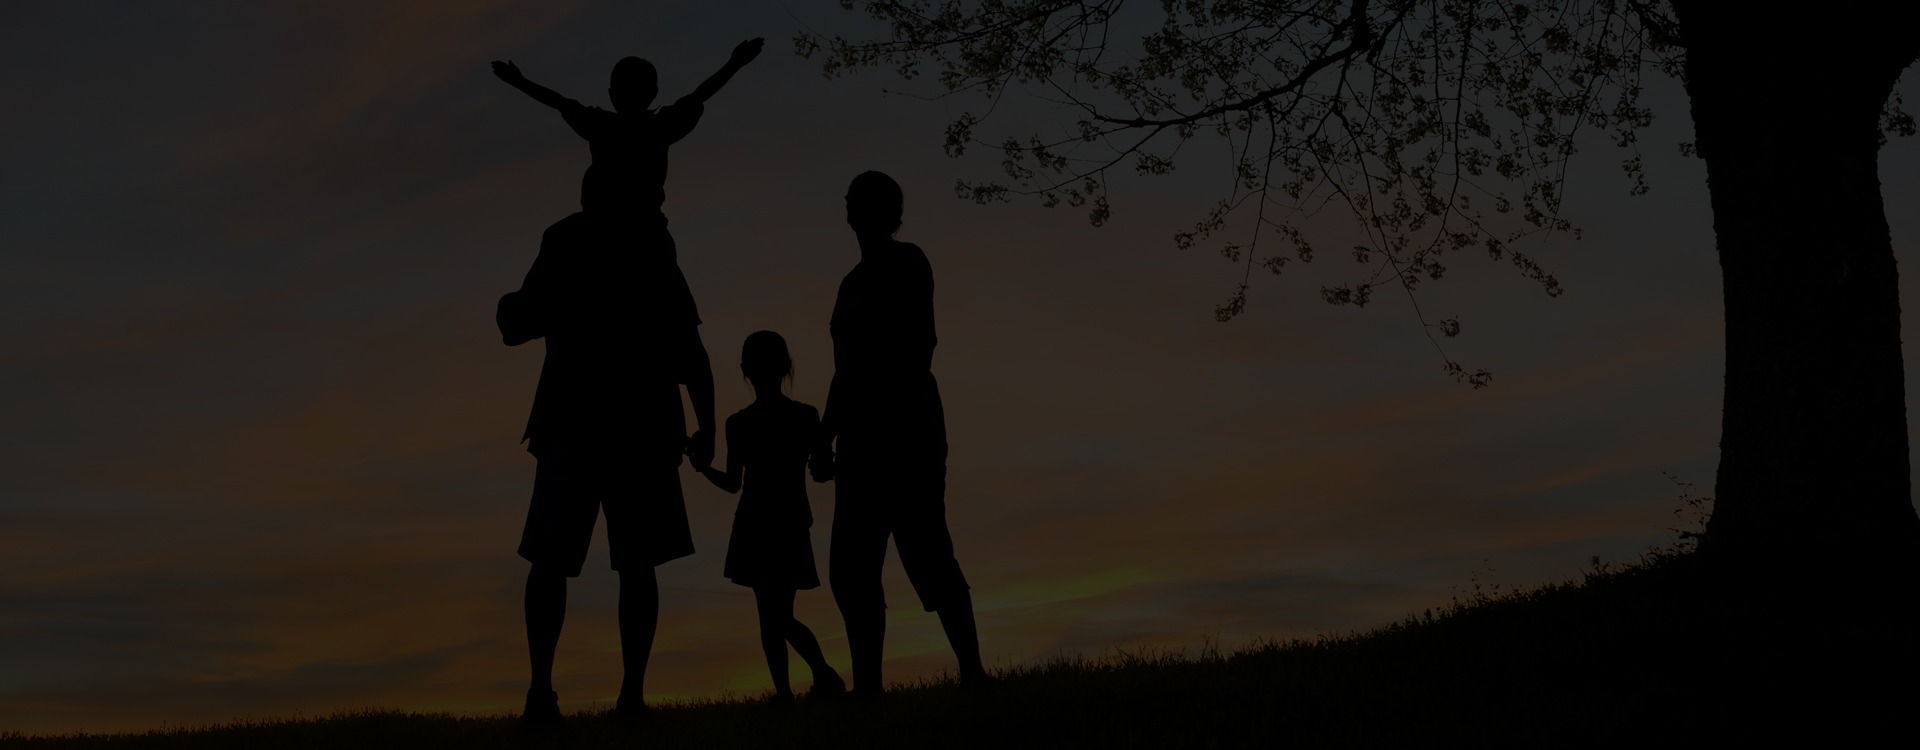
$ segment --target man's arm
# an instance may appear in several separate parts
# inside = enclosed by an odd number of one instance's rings
[[[727,63],[692,92],[678,100],[678,105],[699,105],[708,100],[730,81],[731,77],[760,54],[764,42],[764,38],[755,38],[743,42],[734,49]]]
[[[549,257],[545,250],[551,243],[543,234],[542,248],[525,277],[520,288],[501,297],[496,308],[496,322],[506,346],[516,346],[545,336],[548,326],[548,316],[545,307]],[[548,236],[557,230],[551,227],[547,231]]]
[[[709,358],[696,326],[692,327],[686,336],[681,358],[682,372],[681,381],[686,387],[696,415],[697,428],[690,441],[689,452],[692,465],[696,470],[710,469],[714,453],[714,387]]]
[[[503,81],[513,86],[537,101],[550,107],[563,110],[578,104],[574,101],[527,79],[512,61],[492,61],[493,73]]]

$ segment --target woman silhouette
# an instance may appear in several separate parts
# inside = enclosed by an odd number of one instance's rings
[[[830,324],[835,368],[812,466],[815,481],[836,480],[836,507],[829,553],[829,583],[847,626],[855,695],[876,696],[883,692],[881,669],[885,603],[881,577],[889,535],[925,610],[937,612],[957,659],[963,684],[990,682],[981,662],[969,588],[955,557],[944,515],[947,444],[942,403],[931,366],[936,340],[933,311],[933,279],[930,264],[921,248],[892,238],[902,222],[903,194],[898,184],[884,173],[869,171],[856,176],[846,194],[847,221],[858,238],[861,259],[841,284]]]

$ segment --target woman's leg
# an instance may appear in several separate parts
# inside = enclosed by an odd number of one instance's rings
[[[877,696],[883,693],[882,670],[883,644],[886,626],[884,592],[880,577],[887,547],[888,531],[883,518],[847,499],[849,495],[843,474],[835,479],[843,484],[835,490],[838,496],[829,553],[829,579],[832,592],[845,624],[852,665],[853,688],[856,695]]]
[[[939,619],[957,658],[960,679],[963,684],[977,684],[991,681],[982,663],[974,614],[969,591],[963,589],[953,595],[937,609]]]
[[[792,695],[789,678],[787,652],[787,634],[794,619],[792,614],[795,592],[793,588],[767,587],[755,587],[754,591],[758,613],[761,642],[777,697],[791,699]]]

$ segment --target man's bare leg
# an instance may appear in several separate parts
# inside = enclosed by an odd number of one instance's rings
[[[526,583],[524,608],[531,672],[531,683],[522,720],[541,723],[554,721],[560,718],[552,682],[552,671],[558,642],[564,621],[566,602],[567,575],[536,566],[530,572]]]
[[[644,678],[657,628],[659,611],[659,591],[655,567],[619,572],[620,582],[618,613],[624,675],[616,712],[624,718],[632,719],[643,716],[647,709],[644,700]]]

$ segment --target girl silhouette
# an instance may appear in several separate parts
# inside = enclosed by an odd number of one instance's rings
[[[753,589],[757,604],[761,641],[775,689],[774,704],[792,704],[794,697],[789,682],[786,644],[790,643],[812,671],[814,693],[835,694],[845,691],[845,684],[825,660],[813,632],[792,616],[796,591],[820,586],[809,536],[812,519],[805,488],[806,467],[820,419],[814,407],[790,399],[782,393],[782,382],[792,377],[792,365],[785,340],[775,332],[759,331],[748,336],[743,346],[740,368],[756,393],[755,402],[726,419],[727,469],[723,472],[708,466],[701,473],[723,491],[740,494],[723,573],[733,582]]]

